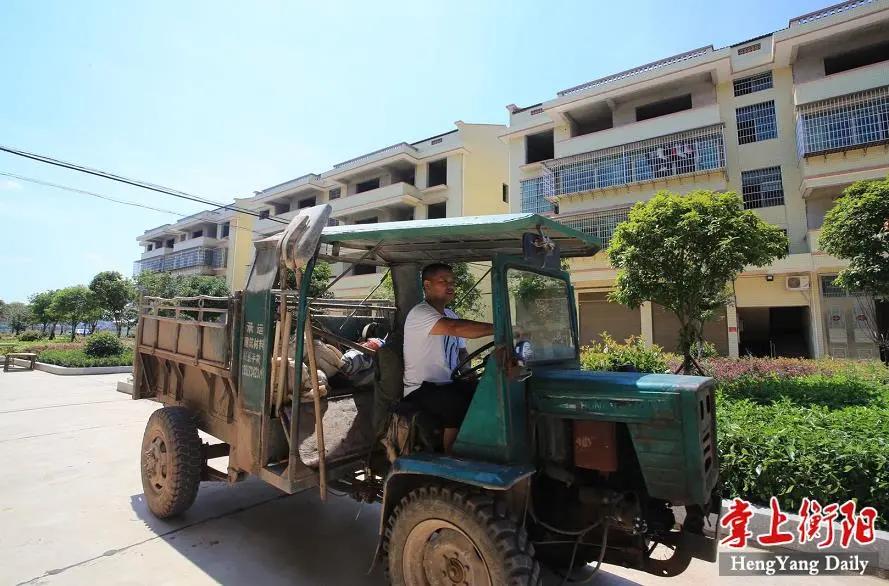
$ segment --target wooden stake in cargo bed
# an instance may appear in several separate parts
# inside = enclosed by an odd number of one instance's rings
[[[323,416],[321,409],[321,403],[320,386],[318,381],[316,360],[311,319],[307,312],[305,327],[305,351],[308,358],[310,379],[312,384],[315,419],[316,444],[318,451],[318,457],[319,489],[322,502],[326,501],[327,492],[326,471],[326,456],[324,443]]]

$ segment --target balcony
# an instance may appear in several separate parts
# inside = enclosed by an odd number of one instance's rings
[[[673,178],[704,174],[725,169],[725,153],[722,124],[710,126],[562,158],[543,162],[545,170],[543,176],[521,181],[522,211],[538,213],[552,210],[546,202],[556,203],[563,197],[577,194],[588,193]]]
[[[595,237],[601,241],[603,249],[607,248],[617,226],[628,218],[630,207],[617,208],[567,216],[559,216],[554,218],[563,224]]]
[[[561,158],[620,146],[642,141],[721,124],[721,118],[718,105],[714,104],[709,106],[702,106],[642,121],[621,125],[613,128],[579,136],[557,142],[555,146],[555,155]]]
[[[882,87],[807,104],[797,107],[797,131],[798,153],[800,158],[889,144],[889,86]]]
[[[227,254],[227,248],[193,248],[187,250],[134,262],[134,276],[144,271],[167,272],[184,269],[200,268],[213,269],[223,268],[226,266]]]
[[[193,238],[182,241],[174,242],[173,251],[176,252],[198,247],[213,247],[217,245],[219,241],[216,238],[208,236],[200,236],[202,237]]]
[[[424,201],[419,189],[409,183],[399,182],[361,193],[345,196],[331,202],[331,217],[338,218],[364,212],[382,209],[393,206],[401,206],[414,207]]]
[[[172,251],[172,249],[163,247],[157,247],[150,251],[144,252],[142,253],[141,258],[143,260],[160,257]]]

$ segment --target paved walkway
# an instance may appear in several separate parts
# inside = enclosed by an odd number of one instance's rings
[[[232,486],[216,483],[203,483],[195,506],[176,522],[160,522],[149,515],[143,501],[139,470],[139,449],[145,422],[156,404],[149,401],[134,401],[113,389],[126,375],[63,377],[37,371],[0,373],[0,460],[4,467],[0,489],[0,584],[178,584],[279,585],[314,584],[383,585],[382,572],[365,575],[376,543],[379,508],[335,497],[322,507],[313,491],[289,497],[256,480]],[[719,579],[714,565],[696,562],[679,578],[665,579],[608,565],[592,583],[603,585],[656,584],[799,584],[803,579]],[[879,579],[867,578],[805,578],[805,584],[886,584]],[[560,583],[551,576],[546,583]]]

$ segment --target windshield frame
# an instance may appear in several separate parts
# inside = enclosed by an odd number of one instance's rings
[[[580,348],[579,343],[576,304],[574,289],[571,283],[569,273],[559,270],[550,270],[530,266],[518,257],[510,257],[497,263],[500,267],[497,271],[501,285],[501,290],[499,294],[503,309],[503,316],[506,321],[502,330],[508,335],[504,341],[512,345],[514,339],[513,335],[513,319],[509,297],[508,270],[514,269],[560,280],[566,284],[566,298],[568,306],[572,340],[574,348],[574,356],[535,361],[528,365],[534,367],[570,363],[575,366],[579,365]]]

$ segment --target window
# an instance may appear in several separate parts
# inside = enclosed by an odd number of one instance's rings
[[[227,222],[222,225],[222,229],[221,238],[225,238],[229,237],[230,231],[230,224],[231,223]]]
[[[522,180],[520,184],[521,194],[521,213],[548,213],[554,211],[554,206],[545,197],[552,193],[552,179],[546,175],[542,177]]]
[[[297,205],[297,209],[302,209],[314,206],[316,205],[316,200],[315,196],[310,198],[306,198],[301,200],[300,199]]]
[[[429,219],[438,219],[446,217],[446,202],[432,204],[428,206],[427,217]]]
[[[834,56],[824,58],[824,65],[825,75],[830,75],[880,62],[889,60],[889,41],[858,49]]]
[[[274,204],[274,214],[279,215],[284,214],[290,211],[290,202],[285,202],[283,203],[278,203]]]
[[[270,214],[270,210],[266,209],[259,211],[259,219],[265,219],[269,218]]]
[[[691,94],[687,94],[636,107],[636,121],[641,121],[670,114],[681,111],[687,110],[692,108],[692,103]]]
[[[166,239],[164,246],[167,248],[173,248],[174,246],[175,240],[173,239],[168,239],[167,241]]]
[[[741,172],[744,209],[750,209],[781,205],[784,203],[782,180],[780,166]]]
[[[505,203],[509,203],[509,188],[508,184],[504,183],[502,185],[502,201]]]
[[[203,230],[199,230],[192,233],[192,238],[199,238],[203,236]]]
[[[552,130],[530,135],[525,137],[526,156],[525,160],[526,164],[537,162],[554,158],[554,135]]]
[[[334,188],[329,191],[329,200],[331,201],[339,198],[341,194],[341,189],[339,188]]]
[[[356,194],[380,188],[380,178],[375,178],[373,179],[367,180],[356,184]]]
[[[742,47],[737,50],[737,55],[741,55],[757,51],[761,49],[761,43],[754,43],[756,44],[749,45],[745,47]]]
[[[736,97],[769,89],[773,87],[773,81],[772,72],[770,71],[752,76],[734,80],[734,94]]]
[[[577,354],[569,295],[568,283],[560,279],[524,270],[510,268],[507,272],[510,314],[514,346],[523,345],[523,360],[528,363],[575,359]]]
[[[152,244],[148,244],[147,246],[147,250],[145,251],[149,252],[153,250],[153,246]]]
[[[820,276],[822,297],[863,297],[864,293],[860,291],[850,291],[841,287],[835,283],[836,275],[829,276]]]
[[[629,208],[620,208],[571,217],[559,220],[564,224],[598,238],[602,241],[603,250],[608,246],[618,224],[628,219]]]
[[[736,109],[736,115],[738,131],[738,144],[744,144],[776,138],[777,130],[774,101],[769,101]]]
[[[436,161],[428,163],[428,170],[427,187],[431,187],[439,185],[445,185],[447,181],[447,159],[443,159]]]

